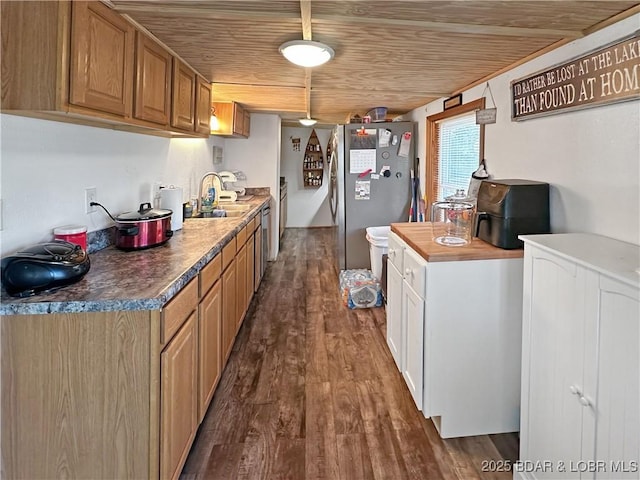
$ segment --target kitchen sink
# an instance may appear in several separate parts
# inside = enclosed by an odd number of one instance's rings
[[[200,212],[196,215],[190,218],[220,218],[239,217],[243,217],[251,208],[251,206],[246,204],[221,204],[215,208],[214,212]],[[227,216],[222,216],[215,211],[225,211]]]

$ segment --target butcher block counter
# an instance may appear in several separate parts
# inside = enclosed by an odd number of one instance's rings
[[[423,258],[429,262],[444,262],[462,260],[504,259],[515,258],[524,258],[524,249],[507,250],[496,247],[478,238],[473,238],[470,244],[462,246],[451,247],[438,244],[433,239],[434,226],[430,221],[421,223],[391,223],[391,230],[399,236]]]

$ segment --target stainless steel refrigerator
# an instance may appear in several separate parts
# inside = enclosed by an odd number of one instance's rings
[[[330,160],[330,178],[329,193],[332,216],[337,227],[337,270],[370,268],[370,254],[369,243],[366,238],[366,228],[372,226],[384,226],[396,222],[408,222],[412,198],[411,169],[415,167],[416,160],[414,155],[416,139],[414,122],[386,122],[380,123],[338,125],[333,132],[333,148]]]

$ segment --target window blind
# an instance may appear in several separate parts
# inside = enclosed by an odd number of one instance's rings
[[[436,147],[438,160],[434,164],[434,174],[431,179],[433,183],[433,192],[437,192],[436,196],[437,200],[442,200],[446,197],[455,194],[457,188],[467,190],[472,173],[476,170],[479,164],[480,153],[480,125],[475,124],[475,112],[439,121],[436,126]]]

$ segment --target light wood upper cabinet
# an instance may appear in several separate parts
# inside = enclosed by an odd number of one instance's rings
[[[136,67],[134,101],[134,117],[138,119],[156,123],[163,126],[168,127],[171,103],[172,55],[160,45],[142,33],[136,32]]]
[[[208,135],[210,134],[211,100],[211,84],[201,77],[196,75],[196,107],[195,130],[198,133]]]
[[[210,132],[213,135],[248,138],[250,131],[250,116],[249,112],[245,110],[241,104],[234,102],[213,102],[212,104],[215,110],[216,117],[218,118],[219,128]]]
[[[86,2],[61,0],[57,1],[14,1],[0,2],[1,13],[2,49],[0,57],[2,63],[1,110],[6,113],[100,127],[113,128],[157,135],[203,137],[209,135],[210,100],[210,85],[186,64],[178,59],[175,73],[173,69],[173,56],[168,49],[101,1]],[[173,75],[178,75],[178,85],[172,88]]]
[[[250,114],[251,113],[246,110],[244,110],[243,134],[243,136],[247,137],[247,139],[250,135]]]
[[[195,111],[196,77],[194,73],[188,66],[178,59],[174,57],[173,64],[173,84],[172,103],[171,126],[177,128],[188,131],[194,131]]]
[[[69,103],[126,117],[131,115],[133,79],[134,45],[135,29],[124,18],[100,2],[74,2],[71,27],[70,88]]]

